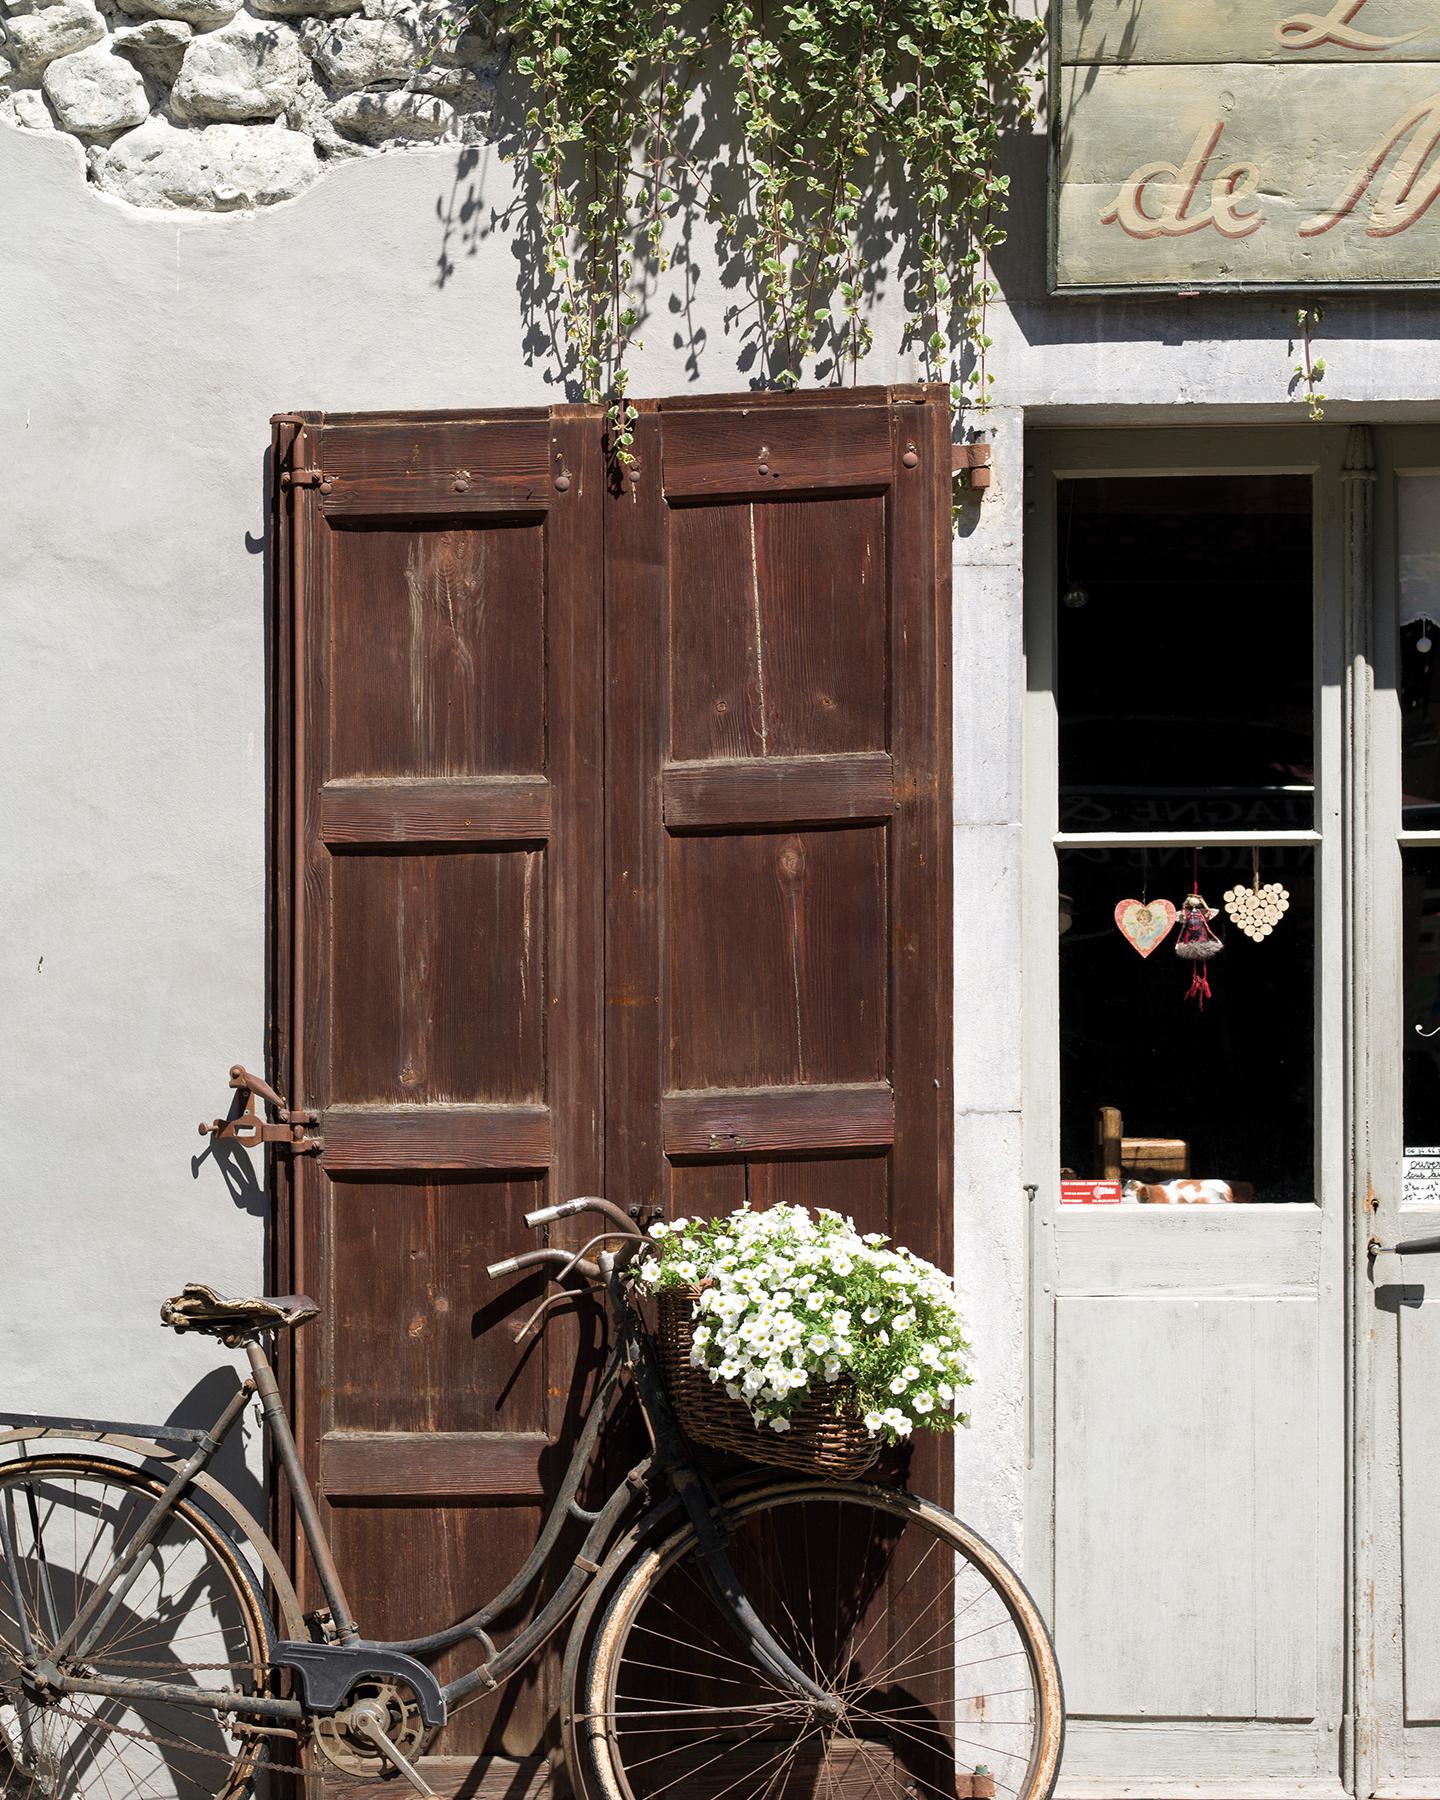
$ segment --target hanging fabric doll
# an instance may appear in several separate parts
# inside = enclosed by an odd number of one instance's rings
[[[1206,1000],[1213,997],[1205,963],[1223,949],[1222,942],[1211,929],[1209,921],[1217,916],[1217,909],[1210,908],[1199,892],[1197,883],[1195,890],[1183,901],[1175,947],[1176,956],[1194,964],[1191,983],[1185,999],[1196,998],[1202,1012]]]

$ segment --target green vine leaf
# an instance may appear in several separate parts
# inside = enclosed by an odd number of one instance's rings
[[[1015,16],[1009,0],[722,0],[707,21],[681,0],[505,0],[486,8],[436,0],[446,40],[474,30],[509,48],[511,70],[527,87],[523,157],[533,178],[565,369],[587,400],[612,406],[612,454],[628,463],[632,434],[614,409],[647,307],[666,265],[665,230],[707,216],[728,259],[751,276],[750,323],[763,344],[769,379],[784,388],[811,376],[852,382],[874,339],[866,314],[882,256],[897,251],[906,289],[908,336],[928,377],[983,405],[989,389],[989,255],[1000,243],[1009,182],[996,169],[1002,130],[1033,115],[1028,76],[1044,24]],[[700,118],[737,120],[734,148],[707,162],[696,150]]]

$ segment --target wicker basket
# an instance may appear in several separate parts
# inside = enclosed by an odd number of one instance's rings
[[[781,1434],[756,1426],[746,1405],[727,1396],[724,1387],[691,1364],[693,1311],[698,1289],[666,1288],[657,1294],[658,1318],[657,1344],[664,1376],[680,1422],[692,1440],[748,1459],[836,1479],[850,1479],[866,1471],[879,1455],[880,1441],[868,1433],[854,1411],[848,1383],[811,1383],[804,1405],[791,1418],[791,1431]]]

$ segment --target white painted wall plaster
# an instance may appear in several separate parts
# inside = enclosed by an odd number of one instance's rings
[[[0,127],[1,468],[0,721],[8,761],[0,822],[0,1200],[6,1228],[0,1291],[0,1406],[194,1418],[210,1405],[192,1394],[217,1359],[209,1344],[160,1331],[158,1300],[190,1277],[248,1289],[263,1277],[264,1224],[256,1197],[234,1194],[212,1160],[192,1169],[197,1121],[223,1108],[227,1065],[263,1057],[265,450],[273,410],[542,405],[556,397],[542,351],[528,353],[518,244],[500,218],[511,192],[506,168],[488,149],[417,149],[345,166],[289,204],[219,217],[136,211],[88,187],[74,141]],[[995,265],[1010,302],[995,306],[995,484],[956,538],[955,725],[957,1268],[970,1300],[981,1376],[958,1454],[962,1507],[1010,1553],[1022,1546],[1025,1433],[1019,865],[1023,435],[1044,420],[1290,418],[1289,301],[1049,302],[1043,297],[1043,151],[1038,140],[1018,148],[1013,236]],[[1324,329],[1331,417],[1440,416],[1440,305],[1421,296],[1331,298]],[[704,244],[685,299],[659,308],[631,379],[636,394],[745,389],[754,372]],[[912,379],[887,301],[866,380]]]

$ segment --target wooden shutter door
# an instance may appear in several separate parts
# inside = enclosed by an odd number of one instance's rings
[[[530,1242],[523,1211],[599,1185],[601,1175],[600,841],[601,469],[599,420],[580,409],[456,418],[314,417],[279,426],[276,451],[292,476],[281,659],[294,678],[286,789],[300,858],[281,884],[278,987],[295,995],[281,1056],[293,1102],[318,1109],[324,1153],[294,1159],[280,1210],[293,1280],[323,1301],[324,1318],[296,1338],[291,1383],[304,1452],[363,1633],[414,1636],[452,1622],[494,1593],[530,1550],[571,1403],[577,1342],[561,1320],[526,1355],[506,1328],[540,1289],[489,1282],[486,1263]],[[474,1764],[481,1753],[522,1762],[542,1753],[553,1707],[552,1670],[545,1664],[455,1718],[429,1777],[442,1791],[519,1796],[541,1765]],[[457,1651],[438,1666],[444,1679],[479,1659]]]
[[[950,1258],[950,956],[948,651],[950,409],[945,389],[914,388],[669,404],[641,413],[634,436],[638,469],[607,520],[607,1178],[612,1198],[662,1201],[674,1218],[780,1201],[831,1206],[944,1266]],[[947,1459],[931,1439],[917,1455],[910,1479],[943,1494]]]

